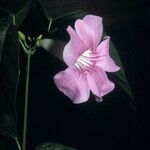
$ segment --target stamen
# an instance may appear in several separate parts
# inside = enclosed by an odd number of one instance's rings
[[[93,61],[92,63],[89,59],[85,59],[81,57],[83,56],[79,57],[79,61],[80,61],[87,64],[88,65],[93,65]]]
[[[100,55],[100,53],[95,51],[94,52],[90,50],[86,50],[77,60],[75,64],[75,67],[80,70],[85,70],[89,71],[87,70],[92,70],[93,66],[94,68],[96,63],[98,61],[103,61],[104,59],[103,57],[108,55],[109,54],[104,55]]]
[[[95,64],[94,58],[91,59],[90,55],[92,54],[91,50],[88,50],[84,52],[77,60],[75,64],[75,67],[80,70],[91,70],[91,67],[92,69]]]

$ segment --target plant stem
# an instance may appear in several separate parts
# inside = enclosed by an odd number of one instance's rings
[[[49,33],[52,23],[52,18],[50,18],[49,23],[47,31],[48,30]]]
[[[25,100],[24,111],[24,115],[23,130],[23,137],[22,150],[26,150],[27,136],[26,137],[27,133],[27,129],[28,115],[28,100],[29,86],[29,82],[30,68],[31,54],[32,53],[27,53],[27,59],[26,74],[26,79],[25,94]]]
[[[14,13],[12,16],[13,22],[14,27],[16,25],[16,21]]]
[[[16,145],[17,143],[18,150],[21,150],[21,147],[17,137],[15,139]]]

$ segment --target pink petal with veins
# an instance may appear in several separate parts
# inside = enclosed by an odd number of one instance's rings
[[[98,16],[90,15],[85,16],[82,20],[80,19],[78,19],[75,23],[75,29],[81,40],[83,41],[86,48],[87,49],[93,48],[91,49],[93,49],[97,47],[101,39],[103,30],[102,22],[102,18]]]
[[[69,67],[65,70],[60,72],[54,76],[54,81],[58,89],[71,99],[73,102],[74,103],[81,103],[87,101],[89,99],[90,91],[87,80],[85,73],[86,72],[80,71],[74,67]]]
[[[97,67],[96,67],[92,70],[87,72],[87,76],[88,82],[90,89],[96,96],[101,98],[103,96],[107,94],[113,90],[115,86],[113,82],[112,82],[107,78],[107,74],[101,69]]]
[[[110,57],[109,52],[109,45],[110,37],[108,36],[106,37],[105,37],[104,41],[101,42],[99,46],[98,46],[96,50],[98,57],[99,55],[99,59],[97,59],[97,61],[96,65],[100,67],[105,71],[110,72],[115,72],[119,70],[121,68],[115,64],[114,60]]]
[[[112,91],[115,87],[114,83],[109,80],[105,71],[110,72],[114,72],[120,69],[115,63],[109,54],[109,42],[110,38],[109,36],[105,37],[103,41],[100,43],[102,35],[103,29],[102,22],[102,18],[97,16],[91,15],[86,15],[82,20],[78,19],[75,23],[75,31],[70,25],[67,29],[70,36],[70,40],[64,49],[63,56],[65,62],[69,67],[65,70],[60,72],[54,76],[54,81],[58,89],[71,99],[75,103],[80,103],[84,102],[88,100],[90,95],[90,89],[92,93],[101,99],[105,95]]]
[[[71,26],[70,25],[67,29],[68,32],[70,36],[70,40],[66,46],[65,46],[63,54],[63,58],[65,62],[68,66],[73,65],[76,61],[77,59],[85,50],[83,43],[77,34]]]
[[[97,47],[101,40],[103,32],[102,18],[98,16],[92,15],[86,15],[83,19],[89,27],[90,28],[94,31],[93,32],[91,36],[92,36],[93,40],[93,47]]]

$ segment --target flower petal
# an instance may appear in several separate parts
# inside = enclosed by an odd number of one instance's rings
[[[58,89],[71,99],[73,102],[74,103],[81,103],[87,101],[89,99],[90,91],[87,80],[85,73],[83,71],[79,71],[77,68],[73,67],[69,67],[65,70],[60,72],[54,76],[54,81]]]
[[[67,44],[64,49],[63,56],[63,58],[65,62],[68,66],[73,65],[81,54],[87,49],[84,49],[84,48],[82,40],[80,39],[74,30],[71,26],[68,26],[67,30],[70,36],[70,40]]]
[[[98,46],[96,50],[97,54],[98,55],[100,56],[97,62],[96,61],[96,65],[100,67],[104,70],[108,72],[115,72],[119,70],[121,68],[115,64],[114,60],[110,57],[109,52],[109,45],[110,37],[108,36],[106,36],[104,41],[101,42],[99,46]]]
[[[107,75],[104,70],[97,67],[94,68],[94,69],[89,72],[87,72],[87,77],[89,86],[92,92],[92,93],[101,98],[103,96],[107,94],[113,90],[115,86],[113,82],[112,82],[108,79]]]
[[[81,20],[82,19],[78,19],[75,23],[75,29],[81,40],[85,42],[84,43],[87,49],[92,48],[96,48],[100,42],[102,35],[103,30],[102,19],[101,17],[92,15],[88,15],[86,16]]]

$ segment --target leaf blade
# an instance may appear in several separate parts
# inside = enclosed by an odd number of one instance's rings
[[[48,142],[50,143],[43,143],[37,146],[36,149],[37,150],[77,150],[77,149],[64,145],[57,143],[52,143]]]
[[[128,100],[128,103],[131,109],[135,112],[136,112],[136,104],[133,93],[132,94],[132,90],[129,84],[127,79],[126,78],[125,72],[123,66],[119,55],[113,43],[112,42],[111,40],[110,45],[110,54],[111,56],[115,61],[118,66],[120,66],[121,69],[118,72],[114,73],[114,77],[116,78],[115,80],[117,85],[118,84],[130,98],[130,100]]]
[[[1,63],[2,53],[3,48],[5,37],[6,37],[6,33],[10,25],[10,15],[8,14],[9,12],[7,10],[0,8],[1,15],[0,16],[0,61]]]
[[[25,4],[23,6],[15,15],[16,22],[16,26],[19,27],[24,20],[27,15],[32,3],[32,0],[27,0]]]
[[[17,117],[16,110],[15,106],[16,100],[17,87],[19,78],[19,49],[18,34],[14,26],[10,26],[7,32],[7,34],[4,45],[3,57],[0,66],[0,90],[0,133],[13,139],[16,143],[18,142],[17,137]]]

